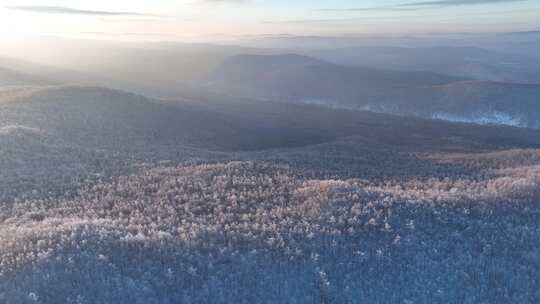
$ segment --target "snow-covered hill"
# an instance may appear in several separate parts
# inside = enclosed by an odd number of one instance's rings
[[[471,125],[305,105],[255,101],[208,94],[186,101],[163,101],[105,88],[66,86],[16,90],[0,91],[0,303],[335,303],[376,302],[401,303],[429,298],[458,302],[495,302],[536,303],[539,299],[535,291],[540,248],[538,242],[540,183],[540,131],[530,129]]]

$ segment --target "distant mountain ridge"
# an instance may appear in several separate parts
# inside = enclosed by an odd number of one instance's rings
[[[368,67],[404,71],[429,71],[449,75],[483,81],[518,82],[527,82],[532,83],[540,81],[540,59],[530,56],[509,54],[477,47],[459,46],[417,47],[367,46],[360,47],[352,47],[306,51],[311,56],[338,64],[349,66]]]
[[[540,92],[540,84],[523,84],[489,81],[476,81],[429,72],[409,72],[347,67],[304,56],[287,54],[285,55],[242,55],[231,57],[207,77],[207,88],[234,95],[267,100],[273,100],[285,102],[310,103],[343,108],[368,110],[377,112],[452,120],[485,124],[497,123],[523,127],[539,128],[540,106],[538,99]],[[491,119],[494,117],[505,117],[505,119]]]
[[[5,86],[19,86],[48,85],[53,84],[53,82],[41,77],[28,74],[24,73],[8,68],[2,67],[0,65],[0,87]]]

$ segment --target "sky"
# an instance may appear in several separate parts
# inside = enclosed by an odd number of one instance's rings
[[[173,40],[208,39],[224,37],[288,34],[293,35],[341,35],[435,33],[502,32],[540,30],[540,0],[323,0],[113,0],[0,0],[0,38],[39,35],[54,35],[76,37],[96,37],[133,40]]]

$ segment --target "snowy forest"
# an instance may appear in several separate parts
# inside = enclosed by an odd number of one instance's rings
[[[9,303],[429,303],[536,303],[540,298],[537,288],[540,268],[540,208],[540,134],[538,130],[451,123],[303,105],[284,106],[268,101],[263,107],[250,101],[238,101],[229,109],[230,102],[210,98],[202,103],[154,100],[125,92],[89,87],[60,86],[41,89],[13,89],[2,91],[0,141],[0,302]]]

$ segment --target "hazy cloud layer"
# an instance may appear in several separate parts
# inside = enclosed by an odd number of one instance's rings
[[[526,0],[438,0],[436,1],[423,1],[404,4],[399,6],[404,7],[441,7],[461,5],[487,4],[514,2],[524,1]]]
[[[55,14],[85,15],[106,16],[158,16],[156,15],[135,12],[121,11],[111,11],[89,10],[75,9],[75,8],[56,6],[7,6],[8,9],[38,13]]]
[[[327,9],[321,9],[321,11],[400,11],[417,10],[439,8],[443,8],[447,7],[468,5],[491,4],[503,3],[518,2],[528,1],[526,0],[436,0],[434,1],[423,1],[407,3],[396,5],[389,6],[371,7],[356,8],[334,9],[333,8]]]

